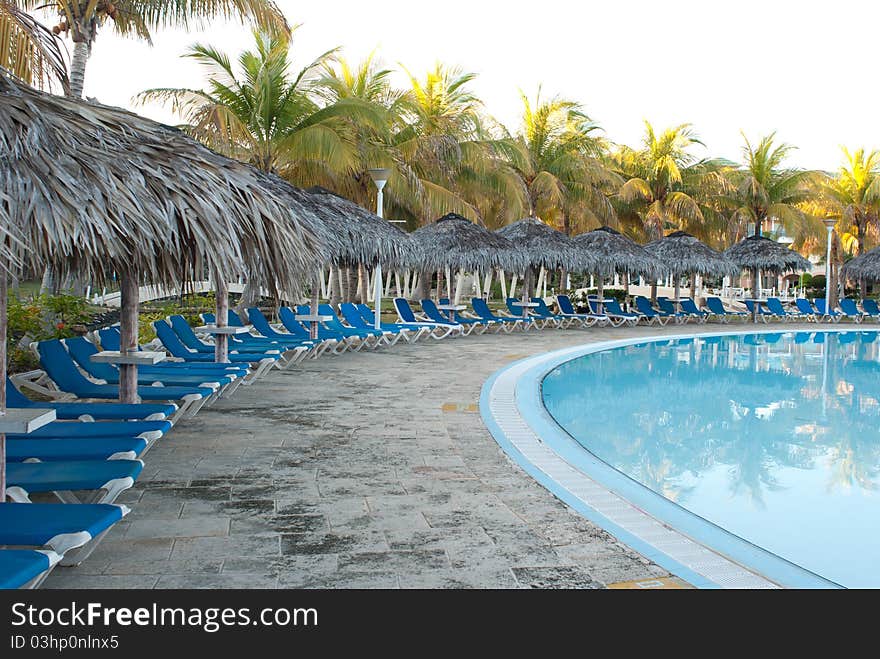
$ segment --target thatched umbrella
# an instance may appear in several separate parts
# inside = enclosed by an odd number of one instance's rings
[[[26,262],[53,267],[62,275],[78,270],[99,283],[107,282],[115,271],[120,276],[122,303],[122,350],[136,350],[138,289],[141,280],[170,285],[212,273],[219,282],[248,267],[260,264],[265,281],[287,286],[311,270],[324,247],[310,229],[302,225],[281,200],[269,193],[257,170],[214,153],[177,130],[116,108],[45,94],[18,84],[0,73],[0,255],[4,269],[0,281],[0,410],[5,410],[6,278]],[[137,399],[137,367],[121,369],[120,396],[126,403]]]
[[[570,237],[546,224],[538,218],[528,217],[503,227],[495,232],[509,240],[523,253],[527,264],[523,292],[523,298],[526,302],[532,282],[532,268],[543,268],[548,271],[557,269],[589,271],[593,269],[595,262],[589,253],[579,249]]]
[[[844,265],[841,270],[841,274],[846,278],[873,282],[880,281],[880,247],[853,259]]]
[[[472,271],[484,271],[496,268],[507,270],[517,270],[524,267],[526,262],[521,251],[516,249],[507,239],[455,213],[450,213],[434,222],[417,230],[412,234],[412,238],[422,250],[423,268],[430,271],[443,271],[447,269],[451,272]]]
[[[401,267],[416,267],[422,264],[423,250],[411,236],[393,224],[353,202],[319,186],[307,189],[305,197],[331,232],[338,236],[343,249],[333,254],[335,263],[381,265],[394,268]]]
[[[724,251],[725,256],[741,269],[749,269],[752,275],[752,289],[755,296],[759,297],[758,273],[764,271],[770,272],[778,275],[790,272],[811,270],[812,265],[806,258],[782,244],[763,236],[751,236]]]
[[[734,276],[739,273],[739,268],[722,254],[709,247],[690,234],[682,231],[677,231],[661,239],[645,245],[645,250],[661,262],[663,269],[674,277],[676,299],[680,294],[680,280],[683,275]]]
[[[633,274],[655,279],[663,270],[662,264],[641,246],[619,232],[609,227],[602,227],[573,238],[575,245],[595,261],[592,272],[598,275],[598,289],[599,299],[603,297],[604,278],[616,274]]]
[[[423,254],[420,246],[405,232],[393,224],[353,202],[316,185],[308,190],[307,197],[330,230],[340,238],[345,248],[334,256],[334,265],[365,265],[373,267],[374,275],[381,278],[381,266],[393,269],[421,266]],[[377,282],[376,323],[379,330],[381,312],[381,282]]]

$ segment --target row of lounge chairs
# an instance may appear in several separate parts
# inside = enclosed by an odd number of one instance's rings
[[[54,409],[57,420],[28,435],[7,434],[7,502],[0,502],[0,588],[31,588],[39,586],[56,565],[77,565],[87,558],[110,529],[130,512],[127,506],[115,503],[120,494],[133,486],[144,467],[144,457],[156,442],[162,440],[178,421],[195,415],[200,409],[234,393],[239,386],[249,386],[273,368],[289,368],[309,356],[317,356],[326,351],[375,346],[386,339],[383,332],[348,330],[313,341],[299,324],[293,333],[272,332],[259,310],[252,310],[251,320],[256,326],[264,322],[269,335],[244,334],[233,337],[229,364],[214,362],[214,346],[207,338],[199,336],[181,315],[155,322],[158,344],[171,355],[171,361],[138,368],[138,393],[143,402],[129,405],[112,402],[119,397],[119,370],[114,366],[92,362],[90,357],[100,350],[120,350],[120,335],[118,327],[105,328],[89,337],[44,341],[32,345],[42,369],[6,379],[8,407]],[[45,400],[35,401],[22,392],[38,393]]]
[[[0,503],[0,588],[37,587],[56,564],[76,565],[86,558],[109,530],[130,511],[115,500],[135,482],[144,467],[143,456],[181,420],[255,382],[273,369],[288,369],[308,358],[389,347],[399,343],[494,332],[528,331],[532,329],[679,323],[750,319],[751,313],[726,308],[719,298],[708,298],[702,310],[693,300],[682,300],[677,307],[668,299],[658,298],[656,307],[645,297],[636,298],[634,311],[626,311],[615,300],[590,300],[587,312],[578,311],[568,296],[558,295],[555,311],[541,298],[534,298],[524,314],[519,299],[508,298],[505,311],[495,313],[482,298],[473,298],[469,308],[445,313],[431,300],[422,300],[418,312],[403,297],[393,300],[399,321],[376,326],[372,309],[365,305],[342,304],[337,312],[329,305],[321,305],[316,339],[297,317],[310,314],[309,307],[281,308],[275,325],[257,308],[247,310],[251,331],[230,337],[229,364],[215,364],[213,340],[200,334],[180,315],[154,322],[157,338],[151,349],[161,348],[170,355],[170,361],[138,369],[138,392],[143,402],[132,406],[113,402],[119,395],[119,370],[111,365],[94,363],[90,357],[100,350],[120,350],[120,335],[118,327],[103,328],[91,336],[42,342],[32,345],[43,369],[7,379],[7,395],[9,408],[54,408],[58,420],[28,435],[7,435],[7,477],[9,502]],[[880,318],[876,302],[841,300],[840,308],[826,313],[823,301],[798,300],[796,310],[786,310],[778,300],[770,299],[760,313],[763,320],[828,320]],[[29,399],[21,389],[39,393],[46,402]],[[244,325],[241,318],[230,311],[230,325]],[[203,314],[205,323],[215,322],[212,314]]]

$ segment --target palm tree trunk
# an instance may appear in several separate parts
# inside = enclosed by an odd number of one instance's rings
[[[330,272],[330,277],[328,294],[331,306],[337,307],[341,299],[340,280],[338,274],[338,268],[331,265]]]
[[[90,53],[90,44],[85,40],[74,42],[73,54],[71,58],[70,81],[70,96],[74,98],[82,98],[84,89],[84,79],[86,66]]]
[[[357,301],[365,305],[368,301],[368,283],[369,279],[363,263],[359,263],[357,267],[358,277],[358,288],[357,295],[360,299]]]
[[[350,302],[355,301],[357,290],[357,268],[350,266],[346,268],[346,301]]]
[[[864,254],[863,242],[865,238],[865,223],[862,221],[856,221],[857,247],[857,252],[856,256],[860,256]],[[859,281],[859,290],[861,299],[865,298],[867,294],[867,281],[862,277]]]

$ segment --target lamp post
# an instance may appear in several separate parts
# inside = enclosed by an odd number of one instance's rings
[[[391,172],[389,168],[378,168],[367,170],[377,188],[377,209],[376,213],[378,217],[383,218],[383,191]],[[381,264],[377,261],[375,269],[375,282],[374,286],[375,308],[374,317],[376,330],[381,330],[381,308],[382,286],[382,271]]]
[[[831,284],[831,261],[832,239],[832,234],[837,221],[832,218],[826,218],[823,222],[827,230],[826,274],[825,308],[826,314],[830,314],[830,297],[829,293]]]

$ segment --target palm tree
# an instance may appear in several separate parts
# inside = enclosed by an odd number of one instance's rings
[[[391,128],[390,146],[395,154],[395,169],[403,180],[389,182],[389,186],[400,199],[401,204],[414,215],[418,224],[424,224],[448,212],[455,212],[475,221],[497,223],[497,215],[511,209],[509,220],[524,208],[524,193],[515,172],[508,166],[508,159],[513,151],[510,140],[492,134],[491,121],[483,115],[483,102],[470,91],[470,84],[477,75],[438,63],[421,79],[404,69],[409,77],[410,87],[400,100]]]
[[[874,150],[867,154],[864,149],[858,149],[851,154],[845,147],[841,147],[844,157],[844,162],[833,180],[826,181],[822,187],[826,198],[830,203],[828,210],[832,217],[838,217],[854,229],[856,257],[866,252],[867,236],[870,229],[876,229],[880,220],[880,151]]]
[[[692,152],[693,147],[703,145],[688,123],[666,129],[658,134],[650,123],[645,120],[645,135],[641,149],[621,148],[614,156],[615,166],[626,181],[619,189],[618,198],[622,214],[635,213],[640,220],[643,237],[652,240],[661,239],[667,229],[682,229],[710,242],[711,231],[720,227],[723,221],[714,204],[715,198],[725,187],[724,173],[726,165],[723,161],[707,159],[699,160]]]
[[[68,73],[59,42],[49,29],[20,9],[15,0],[0,0],[0,66],[28,84],[50,87],[57,80],[66,92],[69,85]]]
[[[338,189],[340,182],[363,170],[358,138],[363,135],[381,132],[385,124],[385,114],[378,106],[356,96],[339,96],[334,102],[325,104],[326,80],[322,75],[336,56],[336,49],[326,52],[297,72],[292,71],[289,39],[285,34],[254,31],[255,47],[238,55],[236,68],[227,55],[208,45],[196,44],[185,54],[203,64],[210,76],[206,90],[164,88],[147,90],[138,96],[138,102],[162,101],[183,117],[191,134],[221,153],[250,163],[265,171],[275,173],[302,187],[317,185]],[[250,286],[243,301],[254,301],[258,290]]]
[[[335,49],[324,53],[296,73],[292,73],[288,37],[279,33],[272,34],[254,31],[255,48],[241,53],[234,68],[229,56],[208,45],[196,44],[185,54],[205,66],[209,76],[207,89],[161,88],[146,90],[137,96],[139,103],[158,102],[169,104],[173,111],[183,117],[187,128],[195,137],[222,153],[250,163],[267,172],[274,172],[301,186],[323,184],[351,173],[358,165],[359,155],[352,128],[353,121],[367,122],[379,130],[384,117],[369,105],[356,98],[342,99],[331,105],[321,106],[317,85],[321,70],[335,55]]]
[[[788,233],[793,236],[803,232],[810,219],[800,206],[810,201],[812,195],[811,186],[816,180],[816,172],[782,167],[783,163],[795,147],[784,143],[774,144],[775,132],[763,137],[754,148],[747,137],[743,134],[744,143],[743,152],[745,162],[734,178],[736,187],[731,199],[736,208],[733,215],[734,220],[755,223],[754,235],[761,236],[767,221],[780,223]]]
[[[521,123],[515,139],[522,156],[512,163],[520,176],[528,193],[529,213],[561,228],[570,236],[574,227],[584,230],[614,223],[617,219],[608,194],[619,186],[622,179],[605,165],[602,159],[608,142],[597,134],[601,128],[588,117],[579,103],[556,96],[547,100],[542,99],[540,87],[534,104],[521,92],[523,110]]]
[[[22,9],[50,8],[56,10],[60,21],[53,31],[68,33],[74,44],[71,65],[70,94],[75,97],[82,97],[86,65],[98,30],[109,21],[116,33],[122,36],[140,38],[152,44],[152,30],[170,26],[188,27],[192,23],[199,24],[211,19],[232,17],[251,20],[261,28],[288,32],[287,22],[282,13],[272,0],[53,0],[47,4],[44,0],[18,0]]]

